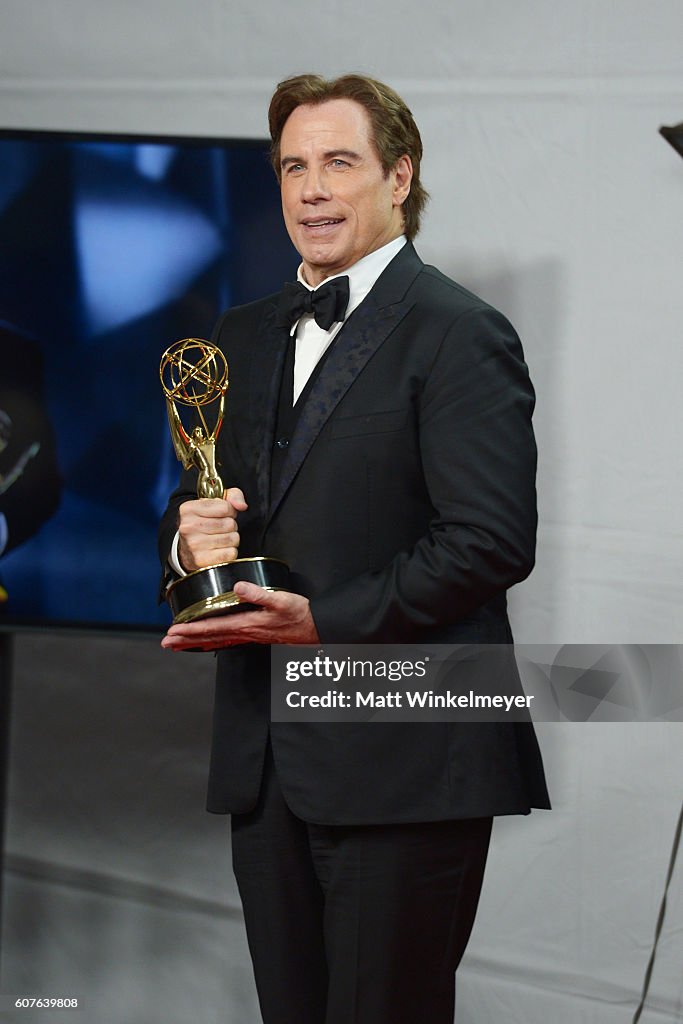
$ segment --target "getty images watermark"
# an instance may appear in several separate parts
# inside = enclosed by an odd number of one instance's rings
[[[317,647],[274,646],[271,659],[271,716],[273,721],[405,722],[410,721],[650,721],[683,721],[683,645],[405,645],[324,645]]]

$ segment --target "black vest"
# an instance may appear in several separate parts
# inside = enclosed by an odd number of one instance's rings
[[[337,333],[321,356],[314,368],[296,403],[292,404],[294,384],[294,368],[296,341],[296,333],[290,337],[280,383],[274,442],[271,457],[271,494],[274,493],[287,457],[289,445],[303,408],[309,396],[310,392],[343,328]]]

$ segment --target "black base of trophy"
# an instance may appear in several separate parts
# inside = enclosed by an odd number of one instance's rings
[[[259,606],[246,602],[234,593],[234,584],[240,581],[251,582],[271,591],[291,589],[290,573],[288,565],[280,560],[260,556],[251,558],[242,558],[229,562],[197,570],[175,581],[168,589],[166,599],[174,616],[173,624],[185,623],[214,616],[255,609]]]

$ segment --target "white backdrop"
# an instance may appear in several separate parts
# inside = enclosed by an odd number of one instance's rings
[[[412,106],[425,142],[424,180],[433,197],[418,247],[421,255],[508,313],[522,336],[538,396],[540,531],[537,569],[511,600],[516,637],[526,642],[673,643],[682,640],[683,557],[681,449],[683,162],[657,134],[658,126],[683,121],[683,7],[679,0],[577,0],[572,4],[462,0],[425,5],[351,0],[344,5],[206,0],[51,0],[40,5],[4,0],[0,4],[0,126],[265,136],[267,100],[277,79],[302,71],[366,71],[393,84]],[[106,708],[124,673],[130,723],[156,694],[162,702],[169,661],[148,643],[44,637],[20,642],[22,692],[16,701],[4,987],[13,991],[19,980],[119,995],[94,1021],[186,1021],[187,1009],[178,992],[203,992],[196,1020],[256,1021],[232,881],[200,866],[223,863],[225,830],[196,816],[173,834],[171,879],[159,883],[157,844],[129,809],[143,775],[124,720],[113,738]],[[679,724],[571,724],[540,728],[556,810],[498,822],[482,906],[458,987],[461,1024],[630,1021],[645,970],[683,787],[683,732]],[[34,709],[46,702],[53,716],[72,719],[97,684],[101,697],[91,710],[103,744],[114,744],[96,789],[80,781],[91,751],[73,726],[68,758],[54,740],[54,768],[38,777],[31,749],[42,729]],[[204,728],[183,738],[194,759],[191,786],[164,734],[132,730],[156,766],[149,813],[164,821],[183,785],[189,809],[202,810]],[[683,926],[679,864],[643,1024],[683,1020]],[[155,916],[172,891],[204,901],[165,908],[195,936],[217,933],[221,941],[168,945],[168,923]],[[64,960],[20,923],[29,904],[50,934],[70,936],[75,956]],[[186,667],[175,662],[173,709],[183,722]],[[191,697],[208,712],[210,664],[204,661]],[[142,967],[130,961],[143,921],[146,938]],[[90,973],[77,950],[107,950]],[[123,799],[115,752],[126,769]],[[108,806],[105,825],[91,805]],[[112,838],[112,817],[127,838]]]

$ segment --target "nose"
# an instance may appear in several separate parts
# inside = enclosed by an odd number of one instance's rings
[[[330,199],[331,195],[323,169],[313,166],[309,166],[306,171],[302,179],[301,197],[303,202],[308,203],[313,203],[322,200]]]

